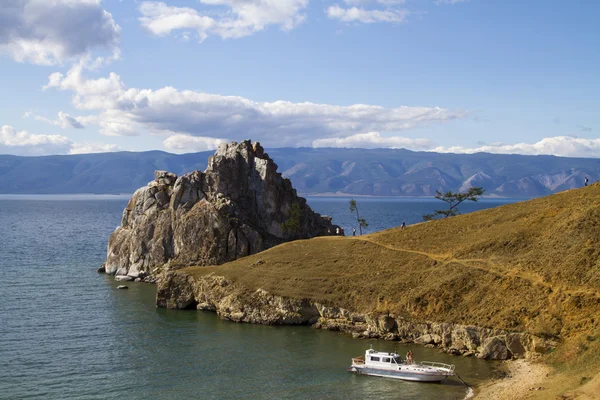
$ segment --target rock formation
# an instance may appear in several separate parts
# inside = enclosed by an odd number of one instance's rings
[[[166,171],[156,171],[154,180],[135,192],[123,212],[121,224],[110,236],[104,271],[110,274],[153,280],[167,263],[172,267],[191,265],[216,265],[264,250],[285,241],[325,235],[335,231],[330,218],[314,213],[303,197],[298,197],[289,180],[284,178],[277,171],[277,166],[264,151],[258,142],[244,141],[240,143],[223,144],[209,160],[206,172],[194,171],[179,177]]]
[[[199,277],[192,276],[183,271],[170,271],[161,276],[157,284],[157,306],[166,308],[207,310],[216,312],[221,318],[239,322],[275,325],[311,325],[316,328],[345,332],[356,338],[379,338],[440,348],[451,354],[498,360],[517,358],[534,358],[556,347],[557,343],[531,334],[510,332],[499,329],[463,325],[450,323],[409,321],[401,317],[388,314],[366,313],[359,313],[339,307],[328,306],[304,299],[295,299],[274,295],[262,289],[251,291],[222,276],[211,274]]]

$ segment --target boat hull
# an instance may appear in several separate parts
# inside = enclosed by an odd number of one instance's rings
[[[440,382],[446,379],[446,378],[452,374],[438,373],[440,374],[432,373],[420,373],[407,370],[408,371],[385,369],[372,368],[361,366],[351,366],[348,371],[365,375],[374,376],[397,379],[409,381],[424,382]]]

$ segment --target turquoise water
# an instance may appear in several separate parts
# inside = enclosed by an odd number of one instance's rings
[[[344,399],[348,398],[459,399],[465,396],[466,388],[455,380],[440,384],[423,384],[352,375],[345,371],[351,358],[363,354],[367,347],[402,353],[412,349],[416,359],[453,363],[463,379],[474,385],[489,377],[495,365],[477,359],[448,356],[433,349],[382,341],[351,339],[348,335],[302,327],[275,327],[233,323],[221,320],[214,313],[158,309],[154,307],[155,286],[129,283],[130,290],[116,290],[117,283],[109,277],[94,272],[105,258],[107,238],[118,225],[127,197],[22,197],[0,196],[0,237],[3,243],[0,253],[0,269],[3,279],[0,297],[0,399],[38,398],[43,399],[111,399],[116,398],[139,399]],[[372,226],[382,229],[401,223],[400,219],[415,223],[408,215],[418,215],[425,202],[420,201],[358,200]],[[339,217],[343,226],[348,199],[310,198],[309,203],[318,211]],[[397,216],[398,209],[411,210]]]

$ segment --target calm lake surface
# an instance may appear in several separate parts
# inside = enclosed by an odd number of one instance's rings
[[[472,358],[452,357],[432,349],[376,340],[354,340],[347,335],[304,327],[275,327],[233,323],[221,320],[214,313],[158,309],[154,307],[155,286],[128,282],[129,290],[116,290],[117,283],[112,278],[95,272],[105,258],[107,239],[118,223],[129,196],[0,196],[0,269],[3,279],[0,294],[0,399],[123,399],[334,399],[361,398],[398,399],[462,399],[467,393],[466,387],[454,380],[441,384],[422,384],[353,375],[345,371],[352,357],[360,355],[372,344],[375,349],[403,353],[412,349],[416,359],[453,363],[462,378],[474,386],[489,377],[495,364]],[[441,202],[432,200],[357,198],[360,213],[370,224],[368,232],[421,221],[421,215],[440,207]],[[317,211],[331,216],[351,235],[353,218],[348,209],[348,198],[310,197],[307,202]],[[461,207],[463,212],[505,204],[507,200],[485,200]]]

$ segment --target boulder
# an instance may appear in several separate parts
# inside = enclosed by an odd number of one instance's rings
[[[118,288],[116,289],[122,289],[120,290],[127,289],[128,289],[128,286],[124,285],[120,285],[116,287]]]
[[[507,348],[505,341],[501,338],[497,336],[488,338],[484,341],[478,356],[480,358],[491,360],[506,360],[511,356]]]
[[[290,181],[277,172],[277,166],[258,142],[243,141],[238,143],[223,144],[209,160],[206,171],[194,171],[181,176],[162,170],[155,171],[155,179],[134,193],[123,212],[120,226],[110,236],[104,269],[106,273],[116,275],[128,275],[148,282],[147,275],[156,277],[169,266],[174,269],[189,265],[216,265],[262,251],[285,241],[310,238],[335,232],[337,227],[331,223],[331,219],[313,212],[304,198],[298,196]]]
[[[126,275],[117,275],[113,278],[117,281],[132,281],[135,279],[130,276]]]
[[[521,358],[525,355],[526,351],[525,347],[527,343],[528,339],[528,335],[517,333],[510,333],[506,335],[506,346],[509,351],[513,357],[517,358]]]

